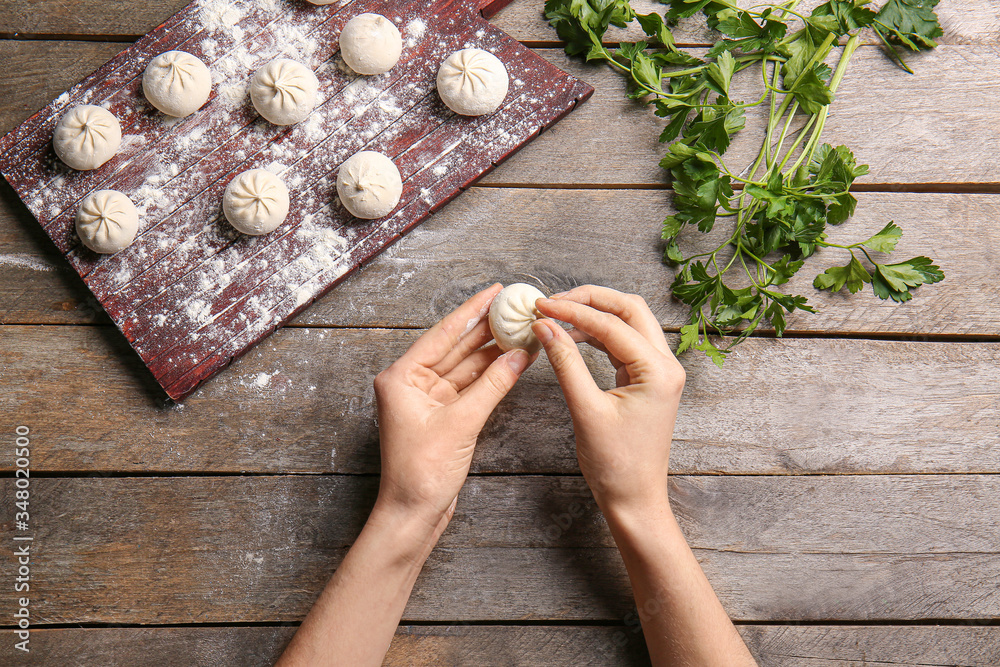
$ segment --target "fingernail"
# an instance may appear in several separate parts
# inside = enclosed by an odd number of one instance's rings
[[[528,366],[530,358],[528,353],[522,349],[514,349],[507,353],[506,353],[508,365],[514,373],[520,375]]]
[[[532,330],[543,345],[547,344],[553,337],[553,332],[545,322],[537,321],[532,326]]]

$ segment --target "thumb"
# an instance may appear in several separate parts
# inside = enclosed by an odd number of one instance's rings
[[[595,382],[580,353],[576,343],[564,329],[550,318],[537,319],[532,325],[532,330],[543,346],[571,410],[576,407],[592,404],[595,396],[603,393]]]
[[[482,374],[468,387],[463,395],[463,401],[484,423],[490,414],[513,387],[522,373],[533,362],[531,357],[524,349],[514,349],[503,354],[493,361]]]

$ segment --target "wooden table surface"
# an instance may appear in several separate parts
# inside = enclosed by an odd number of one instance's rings
[[[654,117],[626,99],[619,74],[566,58],[535,1],[515,0],[493,22],[598,90],[591,100],[180,405],[171,403],[7,185],[0,186],[0,430],[3,434],[0,536],[3,582],[0,664],[266,665],[273,662],[362,525],[377,487],[378,453],[371,379],[422,332],[469,295],[492,282],[531,281],[555,291],[587,282],[643,294],[673,338],[686,311],[668,295],[672,272],[659,263],[658,224],[671,208]],[[1000,74],[1000,5],[989,0],[943,0],[939,9],[946,33],[937,51],[910,58],[916,75],[901,73],[874,44],[861,48],[841,88],[825,139],[852,146],[872,172],[858,183],[859,213],[833,237],[859,239],[893,219],[906,231],[898,256],[928,252],[948,274],[901,307],[862,295],[819,295],[803,280],[789,286],[809,295],[822,314],[791,319],[786,339],[752,338],[719,370],[699,356],[683,357],[689,378],[675,435],[671,495],[678,518],[716,591],[762,665],[1000,665],[1000,315],[995,286],[1000,269]],[[532,369],[488,423],[454,519],[418,580],[387,665],[615,665],[647,662],[623,566],[575,463],[569,419],[553,376],[545,362]],[[6,132],[186,3],[107,0],[48,1],[4,0],[0,7],[0,133]],[[31,654],[14,649],[14,439],[18,425],[31,429]],[[761,140],[760,117],[748,113],[748,126],[731,149],[732,163],[747,162]],[[702,48],[712,39],[694,22],[685,24],[683,44]],[[595,355],[593,366],[606,382],[612,375]],[[819,256],[810,275],[831,264]]]

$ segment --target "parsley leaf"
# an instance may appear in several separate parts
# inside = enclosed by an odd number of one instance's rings
[[[902,230],[894,222],[890,221],[882,230],[861,244],[876,252],[891,253],[895,248],[902,235]]]
[[[852,294],[856,293],[862,289],[865,284],[871,282],[872,276],[853,255],[851,261],[846,267],[834,267],[817,276],[814,281],[814,287],[821,290],[828,289],[834,292],[838,292],[846,285]]]
[[[889,41],[897,42],[915,51],[936,47],[934,39],[944,34],[934,10],[940,0],[888,0],[874,20],[876,30],[887,35]]]
[[[837,23],[836,32],[840,37],[872,24],[877,13],[866,7],[867,0],[832,0],[816,7],[812,13],[812,17],[823,16],[830,16],[836,19]]]
[[[872,279],[873,287],[876,295],[883,300],[890,299],[901,303],[912,299],[911,289],[923,284],[937,283],[944,279],[944,275],[938,266],[934,265],[930,258],[921,256],[902,263],[887,265],[875,264],[875,272]]]

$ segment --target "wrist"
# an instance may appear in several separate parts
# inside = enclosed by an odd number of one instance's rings
[[[446,515],[428,508],[416,508],[386,501],[380,497],[376,502],[363,531],[384,535],[391,551],[406,561],[422,564],[433,548],[447,523]]]
[[[652,495],[639,498],[619,499],[603,504],[599,503],[611,531],[617,542],[624,542],[634,543],[649,536],[657,536],[657,538],[675,538],[685,540],[670,506],[666,492]]]

